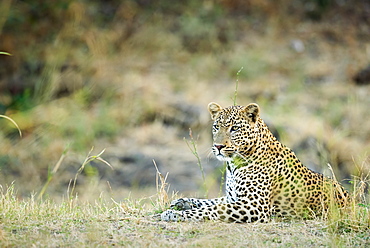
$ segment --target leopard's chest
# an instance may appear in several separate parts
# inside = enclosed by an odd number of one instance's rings
[[[232,162],[228,162],[226,172],[226,196],[229,202],[235,202],[239,200],[252,194],[256,194],[270,195],[272,174],[270,167],[259,164],[252,163],[237,167]]]

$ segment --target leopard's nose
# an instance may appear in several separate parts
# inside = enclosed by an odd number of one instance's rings
[[[215,144],[214,146],[220,153],[221,149],[222,149],[227,146],[223,145]]]

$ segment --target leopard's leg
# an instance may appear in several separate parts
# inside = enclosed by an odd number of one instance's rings
[[[171,208],[177,210],[186,210],[195,208],[199,208],[205,206],[209,206],[221,204],[229,203],[237,201],[238,198],[236,192],[236,188],[235,190],[236,184],[235,179],[233,173],[230,172],[230,168],[226,172],[226,196],[218,198],[208,199],[186,198],[182,198],[172,201],[170,205]]]
[[[170,207],[171,209],[180,210],[186,210],[195,208],[199,208],[205,206],[210,206],[218,204],[227,203],[229,202],[227,198],[225,197],[221,197],[219,198],[207,199],[187,198],[182,198],[175,200],[171,202]]]
[[[256,199],[252,200],[248,199],[242,199],[232,203],[226,203],[208,206],[203,206],[199,208],[195,208],[181,211],[173,210],[167,210],[161,214],[161,219],[167,221],[181,221],[194,220],[198,221],[208,219],[215,220],[219,220],[231,222],[256,222],[254,221],[266,222],[269,220],[271,209],[269,201],[266,199]]]

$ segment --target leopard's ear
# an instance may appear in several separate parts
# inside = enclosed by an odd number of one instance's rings
[[[218,104],[214,102],[212,102],[208,104],[208,110],[210,113],[212,120],[215,120],[218,114],[222,109],[222,107]]]
[[[257,103],[252,103],[248,105],[242,110],[246,113],[246,115],[252,122],[256,122],[257,118],[259,117],[260,109]]]

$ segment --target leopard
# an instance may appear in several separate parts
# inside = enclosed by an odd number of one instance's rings
[[[160,218],[164,221],[193,221],[216,220],[228,222],[244,223],[259,222],[269,222],[273,217],[290,218],[298,217],[305,218],[313,218],[327,212],[330,206],[336,205],[340,210],[348,204],[349,194],[337,180],[316,172],[303,165],[292,150],[280,142],[273,134],[260,116],[260,108],[258,104],[252,102],[246,106],[235,105],[224,108],[212,101],[207,107],[213,121],[212,133],[213,137],[212,152],[218,160],[224,162],[226,167],[225,186],[225,195],[221,197],[212,199],[182,198],[170,202],[170,208],[161,213]]]

